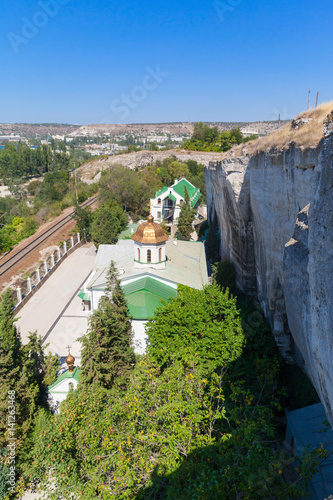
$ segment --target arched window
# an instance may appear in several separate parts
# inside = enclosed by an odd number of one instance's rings
[[[147,250],[147,262],[151,262],[151,250]]]
[[[162,248],[160,248],[159,251],[159,260],[161,263],[162,259]]]
[[[161,204],[161,199],[159,197],[158,201],[158,204]]]
[[[140,261],[140,250],[138,247],[137,252],[137,260]]]

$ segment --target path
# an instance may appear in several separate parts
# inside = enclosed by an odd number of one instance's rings
[[[77,295],[88,277],[92,271],[97,251],[93,245],[85,246],[79,248],[66,258],[55,272],[21,310],[16,324],[20,331],[23,343],[28,343],[28,333],[36,330],[44,338],[44,344],[49,344],[47,350],[64,358],[67,354],[66,345],[72,346],[72,353],[76,359],[76,364],[80,364],[80,345],[76,339],[86,331],[89,312],[82,310],[81,300]]]

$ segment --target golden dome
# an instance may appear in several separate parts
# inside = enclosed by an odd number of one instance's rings
[[[154,219],[152,215],[148,215],[147,222],[143,223],[138,227],[137,231],[133,234],[132,239],[137,242],[145,244],[156,244],[164,242],[168,240],[168,237],[164,231],[160,224],[154,222]]]
[[[75,357],[73,357],[70,353],[70,349],[68,346],[68,352],[69,352],[67,357],[66,357],[65,361],[68,366],[69,372],[72,372],[74,369]]]

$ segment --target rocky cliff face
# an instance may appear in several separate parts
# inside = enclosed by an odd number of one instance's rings
[[[247,293],[257,296],[270,323],[278,346],[287,359],[293,359],[303,366],[316,388],[326,409],[329,420],[333,423],[333,194],[333,115],[325,121],[325,136],[317,147],[306,149],[291,142],[285,150],[272,150],[238,158],[227,157],[218,162],[211,162],[205,173],[210,218],[216,210],[220,228],[222,257],[230,259],[236,266],[238,286]]]

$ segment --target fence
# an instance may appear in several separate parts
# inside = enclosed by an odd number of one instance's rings
[[[80,232],[63,242],[47,259],[36,268],[27,279],[23,279],[17,288],[12,293],[13,298],[16,303],[14,311],[15,315],[30,298],[54,272],[60,264],[72,251],[83,243],[80,237]]]

